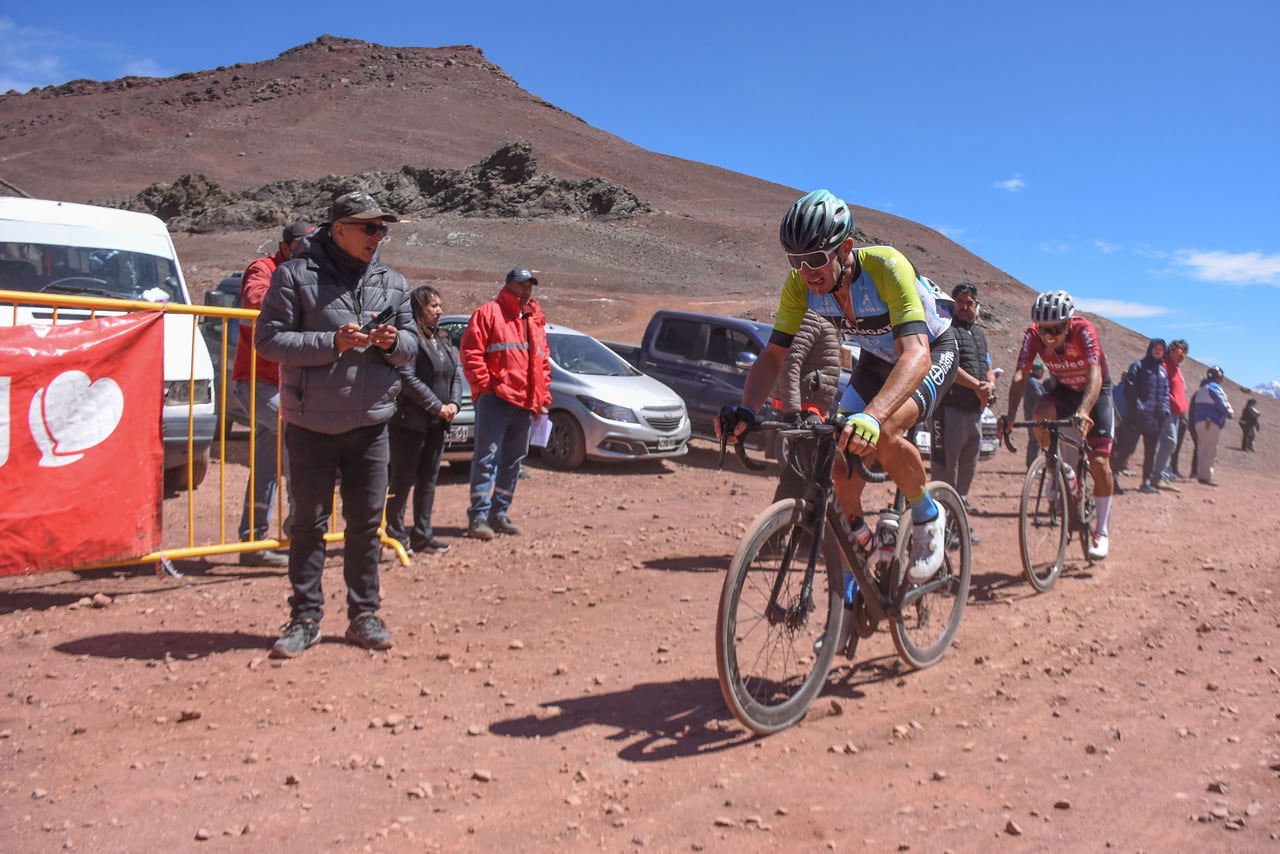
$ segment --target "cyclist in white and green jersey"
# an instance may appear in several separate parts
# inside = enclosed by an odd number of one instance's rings
[[[944,555],[945,512],[928,494],[923,460],[906,433],[918,420],[931,416],[935,406],[953,382],[957,369],[957,347],[951,327],[951,300],[918,272],[901,252],[889,246],[854,248],[853,217],[846,204],[826,190],[816,190],[796,201],[781,220],[780,239],[792,269],[784,283],[771,339],[749,372],[740,406],[725,409],[716,425],[734,441],[755,419],[755,412],[769,396],[806,308],[829,319],[863,349],[839,408],[850,419],[837,445],[867,459],[876,458],[911,503],[914,530],[908,577],[914,584],[926,581],[940,568]],[[848,476],[843,459],[838,457],[835,490],[859,540],[870,536],[862,515],[863,479]]]

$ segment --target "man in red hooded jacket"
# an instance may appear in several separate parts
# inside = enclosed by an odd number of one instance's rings
[[[546,412],[551,400],[550,382],[551,374],[545,315],[531,294],[538,281],[533,271],[518,266],[507,274],[504,287],[494,300],[474,310],[459,345],[463,372],[469,384],[476,417],[476,440],[470,475],[470,503],[466,536],[481,540],[492,540],[496,533],[517,535],[521,531],[508,515],[523,458],[527,455],[534,416]]]
[[[279,396],[279,368],[278,363],[253,355],[253,321],[241,321],[232,370],[230,391],[247,412],[254,415],[253,461],[252,478],[247,485],[239,531],[241,541],[267,538],[277,493]],[[275,269],[300,251],[315,229],[309,222],[298,220],[285,225],[277,251],[273,256],[260,257],[248,265],[241,279],[241,308],[260,309]],[[241,564],[261,566],[286,566],[289,560],[285,554],[269,551],[241,552]]]

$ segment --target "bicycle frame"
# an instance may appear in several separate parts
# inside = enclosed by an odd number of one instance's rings
[[[1075,466],[1076,484],[1083,484],[1088,475],[1086,470],[1091,464],[1087,442],[1072,436],[1063,434],[1062,430],[1076,425],[1073,419],[1035,419],[1026,421],[1017,421],[1010,424],[1014,428],[1041,428],[1049,431],[1049,442],[1044,448],[1044,453],[1049,465],[1060,468],[1065,465],[1060,453],[1060,446],[1064,443],[1077,451],[1078,456]],[[1082,508],[1076,499],[1065,503],[1070,508],[1068,516],[1071,531],[1086,531],[1093,520],[1092,507]],[[1005,443],[1010,450],[1016,450],[1006,434]]]

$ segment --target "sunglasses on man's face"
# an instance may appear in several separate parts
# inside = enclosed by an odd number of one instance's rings
[[[1042,335],[1048,337],[1056,337],[1065,333],[1068,327],[1067,321],[1050,325],[1038,325],[1038,332]]]
[[[836,255],[837,249],[831,249],[797,254],[787,253],[788,262],[793,269],[800,270],[804,267],[816,270],[827,266]]]
[[[362,229],[366,236],[375,236],[386,237],[388,231],[388,227],[385,223],[379,222],[344,220],[338,222],[345,226]]]

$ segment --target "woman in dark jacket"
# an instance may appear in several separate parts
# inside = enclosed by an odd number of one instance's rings
[[[411,552],[443,553],[450,547],[434,537],[431,519],[445,435],[461,404],[462,379],[458,355],[446,334],[440,332],[437,325],[442,314],[441,297],[436,289],[425,285],[411,291],[411,303],[420,338],[414,357],[406,366],[399,368],[401,383],[395,414],[389,425],[390,458],[389,471],[389,492],[386,509],[386,532]],[[404,516],[410,488],[413,492],[413,524],[410,531],[405,531]]]
[[[1158,491],[1156,483],[1161,473],[1153,471],[1156,448],[1159,440],[1159,429],[1170,409],[1168,375],[1163,363],[1166,346],[1163,339],[1152,338],[1145,357],[1134,362],[1125,373],[1122,383],[1126,389],[1127,411],[1124,418],[1124,429],[1113,452],[1111,465],[1114,472],[1123,469],[1136,447],[1138,439],[1142,439],[1144,447],[1141,492],[1154,494]]]

